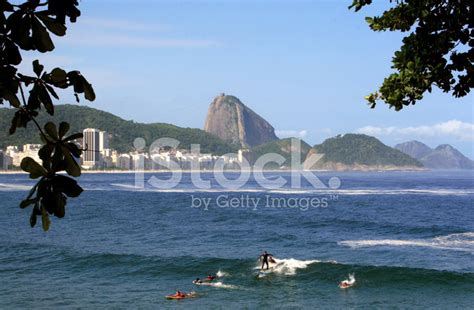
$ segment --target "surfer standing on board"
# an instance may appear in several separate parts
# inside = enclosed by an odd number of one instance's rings
[[[275,263],[275,261],[272,254],[267,253],[267,251],[264,251],[260,256],[260,260],[262,261],[261,270],[263,270],[265,265],[266,265],[266,270],[270,269],[269,268],[269,261],[273,263]]]

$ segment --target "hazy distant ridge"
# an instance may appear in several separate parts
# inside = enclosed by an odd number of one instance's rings
[[[434,149],[431,148],[419,141],[411,141],[399,144],[396,144],[395,148],[419,160],[426,168],[435,169],[474,169],[474,162],[465,156],[455,148],[448,144],[444,144],[440,145]]]

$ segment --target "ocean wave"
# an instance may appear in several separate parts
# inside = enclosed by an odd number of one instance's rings
[[[464,251],[474,253],[474,232],[467,232],[463,233],[458,233],[426,239],[409,239],[405,240],[395,239],[379,239],[357,240],[347,240],[338,242],[339,245],[347,246],[353,248],[374,247],[378,246],[401,247],[405,247],[409,246],[414,247],[425,247],[437,249]]]
[[[217,278],[221,278],[229,276],[229,273],[226,272],[221,270],[217,270],[219,271],[216,273]]]
[[[239,287],[235,285],[230,284],[226,284],[222,282],[202,282],[204,283],[197,284],[195,285],[203,286],[207,286],[219,288],[230,289],[238,289]]]
[[[137,187],[132,184],[113,183],[109,184],[102,184],[99,186],[85,183],[81,184],[86,191],[114,191],[137,192],[181,193],[253,193],[291,195],[332,195],[353,196],[376,195],[425,195],[448,196],[461,196],[474,195],[474,190],[470,189],[339,189],[335,190],[329,189],[310,189],[306,188],[298,189],[285,188],[279,189],[251,188],[246,187],[238,189],[215,188],[205,189],[192,187],[186,188],[179,188],[162,189],[150,187]],[[29,191],[33,185],[17,183],[0,183],[0,191]]]
[[[285,259],[281,259],[274,257],[276,263],[273,264],[269,263],[271,273],[280,274],[290,276],[296,274],[297,270],[301,269],[305,269],[312,264],[322,262],[318,260],[298,260],[293,258]],[[254,267],[254,269],[261,269],[260,263],[258,266]]]
[[[8,250],[0,255],[0,259],[8,260],[21,254],[26,257],[36,257],[36,260],[23,260],[20,264],[14,259],[10,269],[20,271],[35,268],[38,262],[46,269],[52,269],[59,268],[73,272],[87,274],[92,273],[105,279],[110,277],[123,279],[138,278],[142,277],[147,278],[181,279],[190,283],[201,272],[215,270],[220,277],[232,276],[232,284],[228,284],[223,280],[218,281],[226,285],[221,288],[229,289],[233,288],[246,289],[248,282],[259,268],[251,258],[219,258],[192,256],[180,256],[164,257],[151,255],[100,253],[90,253],[79,251],[66,247],[48,247],[23,243],[0,242],[0,246]],[[275,258],[280,265],[275,268],[274,275],[290,276],[299,281],[310,283],[316,280],[335,285],[345,276],[349,274],[356,274],[358,285],[375,287],[389,283],[401,283],[400,285],[415,283],[419,285],[454,285],[471,289],[474,285],[474,272],[427,268],[416,268],[408,266],[373,265],[363,265],[348,263],[341,263],[331,260],[321,260],[315,259],[301,260],[293,258],[281,259]],[[445,242],[450,239],[458,240],[465,237],[473,238],[474,232],[458,234],[441,237],[441,242]],[[225,287],[228,285],[236,285],[236,287]]]
[[[441,189],[436,188],[428,189],[318,189],[304,188],[300,189],[284,188],[279,189],[253,188],[246,187],[238,189],[215,188],[205,189],[192,187],[188,188],[180,188],[162,189],[150,187],[137,187],[131,184],[125,184],[113,183],[108,190],[138,191],[143,192],[154,192],[177,193],[218,193],[222,192],[237,193],[258,193],[281,194],[332,194],[353,196],[362,195],[426,195],[449,196],[459,196],[474,195],[474,190],[470,189]]]
[[[16,184],[0,183],[0,191],[23,191],[30,190],[33,185],[20,184]]]

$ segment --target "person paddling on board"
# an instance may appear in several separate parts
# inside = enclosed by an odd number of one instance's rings
[[[269,268],[269,259],[272,262],[276,262],[273,259],[273,255],[269,253],[266,252],[268,251],[264,251],[260,256],[260,260],[262,261],[261,270],[263,270],[265,265],[266,265],[266,270],[270,269]]]
[[[175,294],[176,297],[186,297],[186,294],[178,290],[177,291]]]
[[[208,275],[206,279],[207,280],[210,282],[214,280],[216,277],[211,275]]]

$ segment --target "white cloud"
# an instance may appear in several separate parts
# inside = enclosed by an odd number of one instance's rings
[[[380,137],[408,138],[412,139],[419,138],[427,138],[442,137],[454,139],[458,141],[474,141],[474,123],[463,122],[458,120],[450,120],[445,122],[430,125],[405,127],[397,127],[393,126],[389,127],[385,127],[367,126],[357,129],[357,132]]]
[[[303,138],[307,136],[307,130],[299,130],[301,131],[293,130],[276,130],[275,132],[278,137],[283,138],[294,137],[299,138]]]

